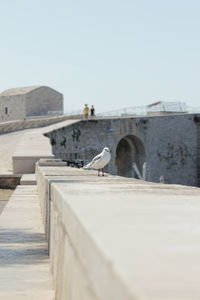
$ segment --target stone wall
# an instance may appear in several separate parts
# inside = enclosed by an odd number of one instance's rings
[[[63,114],[63,95],[53,89],[46,86],[39,86],[31,88],[29,87],[25,88],[21,88],[12,89],[5,91],[0,94],[0,122],[3,122],[15,120],[24,120],[24,118],[31,116],[35,116],[48,115],[52,114],[54,115]]]
[[[117,145],[123,137],[131,134],[137,136],[145,145],[146,133],[143,126],[145,126],[142,122],[135,119],[104,119],[102,120],[93,120],[83,121],[64,128],[61,128],[52,132],[45,134],[50,138],[53,149],[54,155],[65,160],[77,160],[75,159],[83,160],[85,164],[91,160],[94,156],[101,152],[103,148],[107,146],[111,149],[112,159],[110,163],[106,168],[106,171],[112,174],[117,174],[117,169],[115,161]]]
[[[34,116],[45,115],[52,112],[52,113],[57,112],[63,113],[63,95],[56,91],[50,88],[42,86],[30,92],[25,95],[26,105],[26,116]]]
[[[196,116],[194,119],[196,124],[197,124],[197,184],[200,188],[200,116]]]
[[[13,96],[0,96],[0,122],[4,122],[14,120],[24,120],[25,116],[26,118],[25,104],[25,100],[24,95],[15,95]]]
[[[118,174],[128,177],[138,177],[132,168],[133,162],[136,162],[138,168],[141,175],[148,181],[159,182],[162,175],[166,183],[182,184],[197,186],[197,125],[194,120],[195,114],[185,114],[183,115],[157,116],[152,117],[107,119],[82,121],[67,127],[63,127],[45,134],[50,138],[54,155],[65,160],[83,160],[85,164],[88,162],[106,146],[110,148],[112,157],[111,161],[105,170],[114,175]]]
[[[150,180],[157,181],[162,175],[164,178],[164,182],[172,184],[197,185],[197,126],[194,120],[194,115],[184,115],[180,116],[176,116],[155,118],[150,119],[149,137],[148,144],[150,150],[146,152],[150,176]]]

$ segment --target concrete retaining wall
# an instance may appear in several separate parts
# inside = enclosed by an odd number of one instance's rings
[[[116,176],[107,175],[103,177],[98,177],[95,171],[89,171],[61,166],[37,166],[37,180],[42,214],[48,239],[51,269],[53,276],[57,300],[134,300],[159,299],[188,300],[200,298],[200,288],[199,283],[200,269],[193,266],[200,264],[200,243],[198,233],[200,229],[199,216],[200,206],[199,202],[200,190],[196,188],[174,185],[168,185],[152,183]]]

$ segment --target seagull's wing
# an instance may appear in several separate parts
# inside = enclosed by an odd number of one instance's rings
[[[100,159],[101,161],[102,155],[100,154],[96,156],[95,156],[90,163],[83,167],[84,169],[91,168],[92,168],[92,166],[98,162]]]
[[[91,164],[93,164],[100,160],[102,157],[102,155],[100,154],[96,156],[95,156],[92,161]]]

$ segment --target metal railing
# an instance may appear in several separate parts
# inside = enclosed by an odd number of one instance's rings
[[[154,114],[177,113],[200,113],[200,108],[198,107],[194,107],[188,106],[183,102],[161,102],[157,105],[153,106],[146,105],[148,106],[138,106],[128,107],[117,109],[114,110],[101,112],[96,114],[96,117],[103,117],[132,116],[144,116]],[[80,111],[65,112],[65,114],[72,115],[83,115],[83,111],[79,110]]]

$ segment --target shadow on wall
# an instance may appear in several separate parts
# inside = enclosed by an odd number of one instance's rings
[[[23,264],[41,264],[41,261],[48,259],[47,246],[45,242],[42,243],[43,240],[46,240],[44,233],[31,232],[28,230],[22,230],[19,228],[12,230],[0,229],[0,264],[2,267],[6,265],[11,265],[15,264],[19,266]],[[9,245],[14,243],[23,245],[25,246],[19,247],[17,245],[17,249],[15,249]],[[38,243],[42,246],[38,247],[32,247],[31,244],[38,244]],[[28,246],[25,245],[28,244]]]
[[[145,155],[144,146],[140,139],[137,137],[133,135],[128,135],[123,138],[122,138],[118,144],[116,151],[116,158],[115,162],[117,167],[117,175],[127,177],[136,178],[141,179],[143,176],[143,168],[145,160]]]

